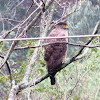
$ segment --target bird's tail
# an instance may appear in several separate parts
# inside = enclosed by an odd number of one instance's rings
[[[50,77],[51,81],[51,85],[54,85],[56,81],[54,76],[52,76]]]

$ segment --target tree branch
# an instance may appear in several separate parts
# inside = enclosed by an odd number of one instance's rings
[[[59,43],[60,44],[65,44],[65,43],[69,45],[78,46],[86,47],[89,48],[93,48],[100,47],[100,45],[90,46],[92,45],[86,45],[73,43],[67,42],[53,42],[51,43],[46,43],[39,45],[35,46],[31,46],[19,47],[14,48],[14,50],[19,50],[24,49],[35,48],[42,47],[40,46],[44,47],[48,45]]]
[[[12,84],[12,82],[13,78],[10,67],[9,66],[8,61],[6,61],[7,70],[8,70],[10,76],[10,80]],[[4,55],[3,57],[0,53],[0,57],[4,59]]]
[[[20,38],[8,39],[0,39],[0,41],[18,41],[31,40],[41,40],[50,39],[54,39],[67,38],[81,38],[94,37],[100,37],[100,35],[99,34],[95,35],[96,34],[92,35],[78,35],[72,36],[68,36],[54,37],[42,37],[28,38],[22,38],[18,37]],[[26,29],[26,31],[27,31],[27,30]]]

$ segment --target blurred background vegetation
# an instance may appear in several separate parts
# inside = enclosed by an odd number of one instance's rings
[[[56,77],[57,83],[55,86],[51,86],[49,78],[45,80],[37,85],[33,87],[26,89],[18,95],[19,100],[68,100],[66,99],[73,100],[100,100],[100,48],[96,48],[94,49],[90,49],[88,54],[82,59],[75,62],[69,65],[64,69],[61,71],[57,73]],[[68,1],[72,4],[70,8],[68,8],[66,12],[68,13],[72,11],[76,7],[81,8],[76,12],[70,15],[67,19],[69,31],[69,35],[85,35],[92,34],[94,28],[98,20],[100,20],[100,0],[82,0],[81,4],[81,6],[79,1],[78,4],[75,4],[75,0],[67,0]],[[28,13],[27,13],[27,9],[29,8],[32,2],[32,0],[4,0],[0,0],[0,35],[6,32],[12,28],[13,26],[17,25],[18,22],[14,21],[14,20],[21,21],[25,19],[29,13],[31,13],[36,7],[34,4]],[[16,82],[20,82],[24,75],[25,70],[34,51],[34,49],[32,48],[28,50],[24,49],[15,51],[11,54],[9,61],[14,78]],[[11,86],[8,71],[5,65],[0,71],[0,100],[6,100]],[[30,81],[34,79],[35,80],[43,75],[47,72],[46,68],[46,64],[43,57],[44,53],[44,49],[42,49],[42,51],[38,60],[35,64],[32,72],[31,75]],[[1,54],[5,55],[7,52],[12,42],[3,42],[1,43],[0,44],[0,54]],[[39,32],[39,28],[35,28],[33,29],[31,28],[26,35],[28,37],[36,37],[40,36]],[[70,46],[69,47],[68,58],[72,57],[75,54],[79,51],[80,47]],[[24,46],[32,46],[36,45],[39,41],[22,41],[17,44],[17,45]],[[78,38],[76,39],[71,39],[68,41],[75,43],[80,43],[84,44],[89,38],[82,39]],[[59,11],[56,9],[52,20],[59,19],[61,16],[61,8]],[[99,38],[95,38],[92,43],[94,45],[100,44],[100,42]],[[12,31],[10,35],[6,38],[13,38],[16,33],[16,31]],[[7,21],[5,20],[3,24],[2,19],[2,18],[6,18],[13,19],[13,20]],[[61,0],[62,5],[66,0]],[[19,1],[21,2],[23,1],[23,2],[19,7]],[[0,58],[0,62],[2,62],[2,58]],[[79,83],[77,84],[77,83],[78,78],[79,79]],[[74,87],[72,95],[71,92]],[[39,25],[38,21],[36,25]],[[75,85],[76,83],[76,87],[74,88]]]

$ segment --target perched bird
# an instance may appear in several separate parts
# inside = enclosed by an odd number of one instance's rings
[[[55,83],[55,74],[57,73],[57,69],[65,62],[67,54],[68,45],[65,43],[64,42],[68,42],[68,38],[61,38],[57,39],[57,38],[55,39],[48,39],[44,42],[48,43],[52,43],[54,44],[50,44],[46,46],[45,45],[45,49],[44,60],[46,61],[48,73],[51,80],[51,85],[54,85]],[[68,31],[66,30],[67,28],[67,24],[65,22],[61,22],[57,24],[48,36],[49,37],[57,37],[64,36],[68,36]],[[57,43],[59,42],[63,42],[64,43]]]

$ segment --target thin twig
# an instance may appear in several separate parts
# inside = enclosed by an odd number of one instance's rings
[[[86,74],[90,71],[91,68],[90,68],[78,79],[77,80],[73,88],[72,88],[70,93],[68,97],[67,96],[67,100],[69,99],[72,94],[74,90],[78,85],[82,78],[83,79],[84,78]]]
[[[11,84],[13,79],[10,67],[8,63],[8,61],[6,61],[6,65],[10,76],[10,78]],[[4,56],[0,54],[0,57],[4,59]]]
[[[19,22],[17,23],[22,22],[24,21],[19,21],[12,19],[7,18],[4,18],[0,19],[0,21],[10,21]]]
[[[100,45],[91,46],[89,45],[78,44],[67,42],[54,42],[50,43],[46,43],[39,45],[35,46],[31,46],[19,47],[14,48],[14,50],[26,49],[33,48],[37,48],[42,46],[42,47],[53,44],[59,44],[57,43],[62,44],[66,44],[76,46],[80,46],[89,48],[93,48],[100,47]]]

